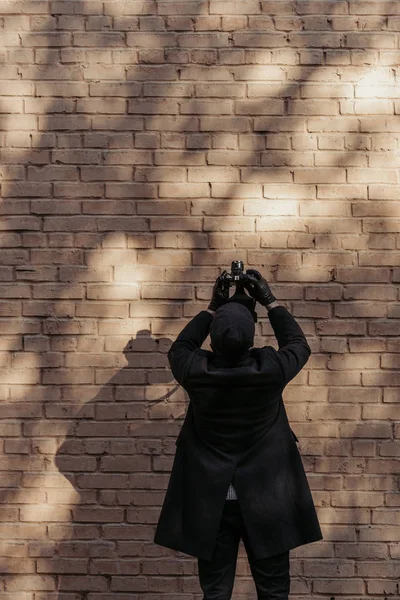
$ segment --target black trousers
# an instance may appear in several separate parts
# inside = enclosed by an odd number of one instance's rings
[[[289,551],[265,558],[256,561],[252,555],[238,500],[226,500],[214,550],[212,560],[198,559],[198,572],[200,586],[203,592],[203,600],[230,600],[234,584],[239,543],[242,537],[248,558],[250,568],[256,588],[258,600],[288,600],[290,588],[290,574]]]

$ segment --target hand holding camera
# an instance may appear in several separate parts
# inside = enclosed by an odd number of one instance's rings
[[[245,288],[249,291],[250,295],[258,301],[261,305],[265,306],[277,300],[273,294],[266,280],[259,271],[252,269],[247,269],[244,278],[244,282]]]
[[[256,270],[252,269],[248,269],[244,273],[244,265],[243,261],[232,261],[230,274],[225,270],[217,279],[214,285],[212,297],[208,309],[214,311],[227,302],[231,301],[235,301],[247,306],[252,313],[256,323],[257,321],[257,315],[254,311],[257,300],[261,305],[266,306],[276,300],[265,278]],[[229,299],[229,290],[231,285],[236,285],[236,293]],[[245,289],[249,292],[250,296],[245,293]]]
[[[229,274],[225,269],[217,279],[213,287],[212,296],[208,309],[214,311],[224,304],[229,301],[229,296],[230,280],[225,276]]]

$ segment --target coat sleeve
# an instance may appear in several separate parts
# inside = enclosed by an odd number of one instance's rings
[[[168,358],[172,373],[177,382],[182,385],[185,379],[194,356],[195,351],[201,347],[209,332],[210,325],[213,319],[213,315],[207,311],[203,310],[194,317],[183,329],[173,343],[168,353]]]
[[[308,360],[311,353],[311,349],[300,326],[287,309],[283,306],[277,306],[269,311],[268,315],[278,343],[278,351],[272,348],[274,355],[280,366],[282,373],[284,386],[300,372]]]

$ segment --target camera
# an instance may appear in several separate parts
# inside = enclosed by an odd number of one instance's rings
[[[240,260],[236,260],[231,262],[231,273],[226,272],[224,277],[229,283],[230,287],[234,285],[236,286],[236,290],[229,300],[231,302],[237,302],[247,307],[252,314],[254,322],[257,322],[257,314],[255,311],[255,307],[256,301],[246,293],[244,283],[244,262]]]
[[[237,261],[232,261],[231,266],[231,273],[227,273],[225,277],[229,282],[229,286],[234,285],[243,280],[244,268],[244,262],[240,260],[235,260]]]

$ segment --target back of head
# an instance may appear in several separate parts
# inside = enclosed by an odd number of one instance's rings
[[[227,302],[216,311],[210,329],[211,347],[215,353],[221,355],[229,362],[235,362],[241,358],[254,344],[255,327],[253,316],[248,308],[236,302]]]

